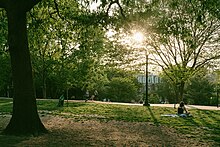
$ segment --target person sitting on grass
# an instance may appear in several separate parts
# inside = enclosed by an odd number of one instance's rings
[[[190,113],[188,111],[185,106],[184,102],[182,101],[181,101],[178,108],[178,115],[182,117],[186,117],[189,116]],[[185,114],[184,112],[185,110]]]

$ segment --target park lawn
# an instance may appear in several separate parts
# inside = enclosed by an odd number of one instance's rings
[[[49,115],[53,115],[65,117],[74,119],[74,121],[95,120],[107,122],[112,120],[128,122],[148,122],[156,126],[166,126],[172,128],[176,130],[175,132],[180,134],[184,134],[186,137],[191,138],[204,142],[211,142],[217,146],[220,146],[220,111],[201,110],[193,109],[189,110],[194,117],[183,118],[177,117],[165,117],[160,115],[167,114],[176,114],[176,109],[172,108],[154,107],[132,106],[105,104],[79,102],[75,103],[70,102],[68,105],[65,103],[64,107],[57,107],[58,100],[38,100],[37,103],[40,116]],[[12,99],[0,99],[0,114],[6,114],[11,113],[12,107]]]

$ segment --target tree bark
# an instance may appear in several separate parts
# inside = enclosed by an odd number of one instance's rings
[[[6,6],[7,1],[5,0],[0,0],[0,8],[5,8]]]
[[[47,97],[47,89],[46,85],[47,87],[46,82],[45,73],[43,73],[43,88],[42,86],[43,98],[46,99]]]
[[[32,75],[32,69],[29,50],[28,46],[27,29],[26,10],[21,10],[21,7],[14,7],[10,9],[6,9],[7,13],[8,21],[8,38],[9,48],[11,59],[12,73],[14,88],[13,106],[13,110],[12,117],[8,125],[4,131],[4,133],[8,134],[23,135],[31,134],[36,135],[47,132],[38,115],[36,101]]]
[[[43,87],[42,85],[43,98],[46,99],[47,98],[47,94],[46,89],[47,91],[46,87],[47,89],[46,84],[46,68],[45,63],[46,65],[45,60],[45,51],[44,49],[43,56],[43,61],[42,65],[43,63],[42,71],[42,75]]]
[[[180,96],[180,100],[182,101],[186,100],[184,98],[184,94],[185,82],[183,81],[181,81],[179,89]]]

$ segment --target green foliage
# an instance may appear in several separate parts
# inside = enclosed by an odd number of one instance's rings
[[[0,65],[1,69],[0,74],[0,94],[3,96],[7,96],[5,95],[7,88],[8,90],[11,80],[11,71],[10,62],[9,55],[4,53],[5,54],[0,54]]]
[[[164,102],[165,98],[160,97],[157,93],[158,92],[154,91],[150,93],[149,96],[148,100],[150,104],[158,104],[162,102]],[[145,98],[146,93],[144,96]]]
[[[161,79],[162,82],[158,83],[158,87],[157,88],[156,93],[160,98],[162,102],[168,101],[170,103],[176,103],[176,95],[175,90],[173,86],[175,86],[171,83],[170,83],[168,79],[164,77],[164,78]]]
[[[125,20],[120,18],[128,12],[135,11],[132,9],[128,9],[127,5],[143,7],[142,2],[130,2],[124,1],[120,2],[102,1],[101,5],[97,7],[97,11],[90,10],[90,6],[94,1],[68,1],[66,0],[62,1],[43,1],[37,5],[29,12],[28,19],[28,32],[33,66],[35,85],[36,85],[37,97],[49,98],[48,97],[54,98],[58,97],[63,90],[69,89],[76,87],[82,90],[88,89],[91,91],[95,89],[102,91],[102,87],[107,81],[106,74],[104,71],[104,65],[109,66],[109,58],[118,60],[119,56],[123,62],[125,53],[118,44],[109,40],[106,35],[107,29],[117,29],[124,24]],[[118,7],[112,7],[113,4],[118,5]],[[111,11],[115,15],[108,15]]]
[[[135,85],[130,79],[126,78],[121,78],[118,77],[114,78],[109,82],[107,90],[107,99],[108,97],[111,101],[126,102],[131,102],[131,100],[136,100],[137,94],[137,87],[136,89]]]
[[[214,60],[219,58],[219,33],[220,27],[219,25],[220,21],[216,17],[209,13],[209,10],[203,8],[204,6],[202,2],[198,0],[189,1],[181,0],[170,0],[166,1],[159,1],[151,8],[156,13],[148,20],[151,20],[148,27],[152,29],[149,33],[150,38],[147,42],[151,49],[151,53],[153,57],[152,62],[161,67],[172,83],[177,96],[179,100],[183,100],[184,91],[186,82],[195,74],[210,64]]]
[[[9,55],[7,51],[8,50],[7,43],[7,21],[5,15],[6,17],[6,13],[5,11],[0,9],[0,42],[0,95],[5,96],[6,96],[6,91],[10,84],[11,77],[11,73],[10,60]]]
[[[7,32],[8,28],[7,25],[6,12],[4,10],[0,9],[0,35],[1,33],[0,38],[0,54],[1,56],[2,52],[6,50],[7,44]]]
[[[162,101],[166,101],[166,100],[171,103],[176,103],[182,100],[184,95],[185,85],[189,80],[190,77],[192,76],[191,73],[190,69],[187,67],[181,67],[181,65],[170,65],[168,68],[164,69],[160,76],[162,78],[162,82],[158,84],[158,88],[157,93],[161,99]]]
[[[135,72],[127,71],[119,68],[108,68],[110,69],[105,69],[105,72],[107,76],[107,79],[104,84],[104,87],[99,90],[100,92],[100,97],[102,98],[101,100],[105,98],[112,100],[110,101],[125,102],[137,101],[140,99],[140,95],[138,92],[142,85],[139,83],[138,82],[135,76]]]
[[[46,89],[48,97],[57,97],[62,90],[75,87],[83,90],[87,89],[91,91],[97,89],[101,93],[105,93],[106,88],[103,88],[107,81],[104,65],[108,65],[106,63],[108,57],[108,53],[113,50],[119,52],[118,56],[122,56],[124,53],[120,49],[112,48],[111,43],[105,35],[106,31],[103,28],[102,23],[96,24],[94,19],[96,14],[90,14],[87,10],[81,9],[79,5],[71,3],[75,6],[66,8],[67,4],[62,3],[59,5],[61,18],[55,15],[50,16],[50,14],[46,15],[48,13],[47,9],[43,4],[38,6],[30,15],[31,17],[35,16],[35,18],[30,21],[30,37],[32,42],[31,45],[32,54],[35,76],[36,85],[38,93],[42,88]],[[53,11],[54,7],[50,7],[51,11]],[[36,34],[36,29],[40,31]],[[113,55],[111,59],[115,58]],[[63,3],[69,3],[68,1]]]
[[[98,14],[93,14],[87,11],[87,7],[83,8],[82,5],[77,2],[63,1],[58,3],[59,14],[57,11],[56,7],[53,6],[53,2],[47,1],[48,2],[43,2],[35,7],[30,13],[29,26],[29,34],[35,79],[38,96],[43,94],[39,94],[42,89],[47,92],[47,97],[56,97],[65,89],[76,87],[84,89],[85,85],[89,85],[88,89],[92,90],[102,86],[100,81],[104,81],[105,77],[103,74],[102,59],[105,49],[103,46],[105,42],[104,31],[102,27],[102,23],[97,24],[96,20],[102,18],[96,18]]]
[[[216,105],[215,96],[212,94],[215,94],[215,88],[214,84],[210,81],[210,77],[207,74],[206,70],[204,69],[199,73],[198,73],[190,78],[186,83],[184,91],[184,101],[190,104],[205,105]],[[157,94],[162,100],[163,101],[167,100],[170,103],[175,103],[179,101],[176,101],[176,93],[175,88],[177,88],[173,83],[165,74],[161,74],[162,82],[158,84],[158,88],[156,92]]]
[[[204,9],[208,10],[211,14],[219,19],[220,19],[220,9],[219,11],[220,5],[220,1],[212,0],[201,0],[202,4],[202,8],[204,11]]]
[[[205,105],[211,105],[211,100],[215,90],[214,87],[214,86],[206,76],[196,75],[198,76],[195,76],[191,79],[189,84],[187,85],[186,90],[186,95],[187,99],[190,104]]]

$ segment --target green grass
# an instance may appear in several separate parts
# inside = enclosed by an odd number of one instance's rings
[[[148,122],[158,126],[164,125],[175,129],[177,133],[185,134],[187,136],[191,138],[195,138],[204,141],[211,142],[215,142],[218,147],[220,144],[220,111],[213,111],[192,109],[190,111],[193,117],[184,118],[176,117],[165,117],[160,115],[165,114],[175,114],[177,110],[173,108],[153,107],[134,106],[116,105],[108,104],[86,103],[69,103],[68,108],[65,103],[65,107],[57,107],[58,100],[38,100],[37,104],[39,112],[43,115],[49,113],[55,115],[60,115],[66,117],[73,117],[76,121],[83,120],[94,119],[102,121],[116,120],[120,121],[135,122]],[[12,100],[8,99],[0,99],[0,114],[11,113],[12,109]]]
[[[3,113],[11,113],[12,111],[12,100],[10,99],[0,99],[0,114]]]

